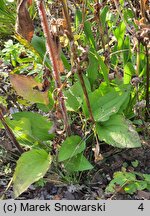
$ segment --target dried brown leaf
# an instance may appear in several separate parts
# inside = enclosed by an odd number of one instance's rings
[[[10,77],[10,81],[15,90],[16,90],[17,94],[21,96],[25,99],[33,103],[38,103],[49,104],[48,91],[48,90],[43,92],[42,89],[42,84],[35,81],[33,77],[29,76],[15,74],[11,74]]]
[[[24,38],[29,41],[31,41],[32,38],[34,33],[34,29],[33,22],[31,18],[27,9],[27,5],[26,7],[27,0],[22,0],[19,4],[17,8],[17,15],[16,24],[16,28],[15,28],[17,33],[19,34]],[[28,1],[29,5],[31,2],[32,1]]]

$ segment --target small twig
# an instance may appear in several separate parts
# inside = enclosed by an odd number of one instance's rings
[[[10,187],[12,183],[13,179],[14,178],[11,178],[5,190],[0,198],[0,200],[4,200],[5,199],[5,195],[8,190]]]

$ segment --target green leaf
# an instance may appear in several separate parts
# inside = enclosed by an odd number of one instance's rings
[[[15,198],[19,196],[22,193],[33,183],[43,177],[49,168],[50,164],[51,164],[52,160],[51,156],[45,151],[41,149],[42,150],[35,150],[36,149],[23,153],[17,162],[17,164],[13,177],[13,181],[14,185],[13,186],[14,194]]]
[[[138,168],[139,162],[140,161],[136,160],[131,162],[132,166],[136,168],[137,166]]]
[[[68,111],[76,111],[80,108],[82,104],[84,99],[84,95],[80,81],[78,80],[76,83],[67,90],[64,93],[64,95],[66,99],[66,106]],[[88,93],[91,92],[91,87],[89,82],[87,78],[84,75],[84,80],[87,90]]]
[[[124,172],[118,171],[119,172],[115,172],[113,176],[113,179],[109,184],[106,189],[107,192],[115,192],[115,187],[116,185],[120,185],[121,187],[126,188],[127,191],[131,190],[133,188],[129,188],[129,185],[136,181],[136,175],[133,173]]]
[[[58,155],[58,161],[60,162],[72,157],[84,151],[85,147],[85,141],[82,140],[81,137],[77,136],[71,136],[67,138],[65,138],[67,139],[63,142]]]
[[[34,35],[32,39],[31,44],[34,48],[36,51],[40,56],[43,62],[44,59],[45,61],[45,63],[47,67],[51,69],[51,62],[47,56],[45,58],[46,51],[46,47],[45,42],[46,44],[45,38]]]
[[[104,78],[104,79],[108,86],[110,85],[109,78],[108,80],[109,69],[108,68],[100,56],[98,54],[98,60],[101,68],[101,72]]]
[[[127,63],[127,62],[131,61],[132,54],[131,49],[130,38],[131,37],[127,36],[126,37],[123,44],[123,64],[126,65]]]
[[[101,21],[103,29],[104,29],[106,22],[106,17],[108,10],[109,12],[109,8],[110,7],[106,6],[102,9],[101,14]]]
[[[98,74],[98,68],[99,64],[98,60],[95,56],[94,53],[90,52],[89,52],[88,56],[89,60],[89,64],[87,70],[88,78],[90,82],[91,85],[94,85],[92,84],[96,81]]]
[[[18,130],[20,130],[26,134],[31,135],[36,139],[40,140],[41,141],[46,141],[52,139],[54,136],[54,134],[49,134],[48,131],[52,128],[53,124],[52,122],[48,121],[48,119],[37,113],[29,112],[19,112],[12,115],[13,117],[14,120],[13,120],[9,121],[13,123],[13,122],[15,119],[15,124],[9,126],[13,129],[12,130],[16,131],[17,129],[17,125],[20,129]],[[20,120],[23,123],[21,124],[20,125]],[[28,123],[28,129],[27,126],[27,121]],[[17,120],[18,122],[17,124],[16,122]],[[29,123],[30,121],[30,125],[29,127]]]
[[[132,76],[133,75],[137,74],[135,72],[135,70],[132,63],[130,62],[128,62],[124,67],[124,84],[129,84],[131,80]]]
[[[141,145],[140,139],[138,134],[135,130],[132,124],[132,122],[126,119],[121,115],[116,115],[118,114],[111,116],[111,118],[106,122],[105,122],[102,124],[97,123],[96,125],[96,129],[99,139],[105,141],[106,143],[111,145],[115,147],[124,148],[131,148],[140,147]]]
[[[118,44],[118,49],[121,49],[124,41],[124,37],[126,29],[126,26],[124,22],[123,21],[118,25],[117,26],[115,30],[114,29],[114,34],[117,40]]]
[[[150,174],[143,174],[144,180],[148,183],[150,184]]]
[[[66,99],[66,107],[68,111],[75,111],[76,112],[81,106],[82,101],[80,102],[78,101],[75,95],[73,95],[71,91],[69,90],[71,89],[67,90],[68,91],[64,92],[64,95]]]
[[[137,190],[143,190],[147,188],[147,182],[145,181],[138,181],[134,184],[136,184]]]
[[[96,46],[95,41],[91,28],[92,27],[90,22],[88,21],[87,20],[84,24],[84,31],[88,41],[91,46],[91,47],[95,49]]]
[[[80,10],[78,9],[77,8],[75,15],[75,26],[77,31],[79,27],[81,22],[82,22],[82,14]]]
[[[32,134],[31,123],[29,119],[22,117],[21,119],[17,121],[18,120],[11,120],[7,118],[6,121],[8,125],[12,130],[15,136],[19,142],[20,144],[25,145],[29,145],[29,146],[33,145],[36,140],[34,138]]]
[[[92,111],[95,121],[99,122],[103,122],[108,120],[110,117],[111,116],[118,112],[120,108],[126,100],[128,96],[128,91],[123,93],[122,95],[119,95],[119,92],[115,91],[110,92],[106,94],[103,96],[102,97],[99,91],[101,90],[97,89],[99,90],[96,90],[90,94],[89,93],[89,98],[92,110]],[[86,117],[89,117],[89,114],[86,103],[84,102],[83,106],[83,110]]]
[[[137,191],[137,187],[135,182],[131,183],[124,187],[124,191],[129,194],[133,194],[134,193]]]
[[[75,156],[68,160],[64,161],[64,165],[67,171],[68,170],[70,172],[72,172],[83,171],[92,169],[93,167],[89,162],[84,156],[82,153],[80,154],[79,154]]]

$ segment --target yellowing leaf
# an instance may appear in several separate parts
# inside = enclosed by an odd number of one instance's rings
[[[12,85],[16,91],[18,95],[23,97],[25,99],[31,102],[32,103],[42,103],[46,105],[48,105],[49,104],[48,91],[46,91],[42,92],[42,84],[37,82],[32,78],[34,77],[21,75],[15,74],[11,74],[10,77],[10,81]]]
[[[23,153],[17,162],[17,164],[14,175],[13,176],[13,180],[14,186],[13,184],[14,194],[15,198],[19,196],[22,193],[33,183],[43,177],[49,168],[50,164],[51,164],[52,160],[51,156],[44,150],[43,149],[37,150],[38,149],[33,149],[33,150]]]

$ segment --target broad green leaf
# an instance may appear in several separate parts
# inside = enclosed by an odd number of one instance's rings
[[[68,160],[64,161],[64,165],[67,171],[68,170],[70,172],[72,172],[83,171],[92,169],[93,167],[89,162],[84,156],[83,153],[81,153],[77,155]]]
[[[68,91],[64,92],[64,95],[66,99],[66,106],[68,111],[76,111],[80,108],[81,104],[77,99],[75,96],[75,95],[72,94],[70,90],[66,90]]]
[[[123,117],[122,115],[116,115],[118,114],[111,116],[110,119],[102,124],[98,123],[96,125],[96,129],[99,139],[106,142],[106,143],[111,145],[115,147],[124,148],[131,148],[140,147],[141,145],[140,139],[138,134],[134,128],[131,122]]]
[[[131,91],[131,85],[129,84],[123,84],[118,86],[115,88],[116,91],[121,92],[126,92],[127,94],[126,99],[122,105],[121,106],[118,113],[121,114],[124,112],[125,115],[125,113],[128,108],[130,100],[131,94],[132,89]]]
[[[129,62],[130,62],[132,57],[131,47],[130,40],[130,36],[126,36],[125,40],[124,38],[123,49],[123,64],[126,65],[128,61]]]
[[[121,49],[124,41],[124,37],[126,29],[126,26],[124,22],[121,22],[118,26],[117,24],[116,30],[115,28],[114,34],[117,40],[118,44],[118,49]]]
[[[99,95],[99,96],[103,96],[108,93],[113,92],[114,92],[114,87],[109,86],[111,85],[108,86],[106,82],[102,82],[99,87],[98,89]]]
[[[102,74],[106,83],[107,83],[108,86],[109,84],[109,78],[108,80],[109,69],[108,68],[100,56],[98,56],[98,60],[100,65]]]
[[[101,21],[103,29],[104,29],[104,28],[106,24],[106,17],[108,10],[109,12],[109,8],[110,7],[106,6],[102,9],[101,14]]]
[[[46,53],[46,44],[45,46],[46,41],[45,38],[34,35],[34,37],[32,39],[31,44],[34,48],[36,51],[40,56],[43,62],[44,59],[44,61],[46,66],[51,69],[51,63],[50,59],[46,56],[45,57]]]
[[[91,84],[92,86],[93,84],[96,80],[98,75],[98,70],[99,64],[98,60],[92,52],[89,52],[88,56],[89,60],[89,64],[87,70],[88,78]]]
[[[63,142],[59,152],[58,157],[59,162],[63,161],[69,158],[71,158],[76,155],[84,151],[85,147],[85,141],[84,141],[78,136],[77,135],[73,136],[67,137],[65,141]]]
[[[79,28],[80,24],[82,21],[82,14],[80,10],[78,9],[77,8],[75,15],[75,22],[76,30]]]
[[[128,62],[124,67],[124,84],[129,84],[131,80],[132,76],[133,75],[137,74],[135,72],[135,70],[132,63],[130,62]]]
[[[135,23],[133,21],[134,15],[135,17],[134,11],[130,8],[128,7],[123,10],[124,16],[125,21],[130,25],[136,26],[135,25]]]
[[[19,196],[22,193],[33,183],[37,181],[44,176],[48,169],[52,161],[52,159],[50,155],[44,150],[40,149],[41,150],[35,150],[36,149],[23,153],[17,162],[17,164],[13,177],[13,181],[14,185],[13,186],[14,194],[15,198]]]
[[[11,120],[7,118],[6,121],[6,122],[8,125],[12,130],[15,136],[19,142],[20,144],[24,145],[28,145],[30,146],[34,144],[36,140],[35,139],[33,136],[31,127],[31,123],[29,119],[22,117],[23,118],[19,118],[21,119],[17,121],[18,120]]]
[[[103,122],[108,120],[110,117],[111,116],[118,112],[120,108],[126,100],[127,98],[129,93],[127,92],[125,92],[120,95],[119,92],[114,91],[108,93],[103,96],[102,97],[99,91],[99,90],[100,89],[96,90],[90,94],[89,93],[89,98],[92,110],[92,111],[95,121],[99,122]],[[84,102],[83,106],[83,110],[86,117],[89,117],[89,114],[86,103]]]
[[[11,125],[13,130],[17,130],[15,129],[17,128],[15,127],[21,128],[22,132],[29,135],[33,135],[31,136],[38,140],[43,141],[49,140],[53,138],[54,134],[49,134],[48,131],[52,128],[53,124],[52,122],[48,121],[48,119],[37,113],[29,112],[19,112],[12,115],[14,120],[11,120],[12,124],[15,119],[16,127],[15,125],[15,124]],[[30,130],[28,130],[27,125],[26,127],[27,122],[30,122]],[[22,124],[20,124],[20,121],[22,121]],[[18,125],[17,123],[16,121],[18,121]]]
[[[94,54],[97,59],[101,69],[100,72],[103,76],[105,81],[109,87],[110,84],[109,79],[108,80],[109,69],[105,63],[104,64],[104,59],[102,59],[102,57],[97,53],[99,52],[97,52],[93,49],[92,53],[93,51],[93,56]]]
[[[10,81],[15,90],[19,96],[21,96],[25,99],[31,102],[32,103],[42,103],[46,105],[50,104],[49,103],[48,91],[46,91],[42,92],[42,84],[35,81],[33,77],[29,76],[20,75],[16,74],[11,74],[10,77]]]
[[[95,49],[96,46],[95,41],[91,28],[92,27],[90,22],[88,21],[87,20],[84,24],[84,31],[89,43],[91,46],[91,47]]]
[[[82,87],[79,80],[76,83],[67,90],[64,93],[64,95],[66,99],[66,106],[68,111],[77,111],[81,106],[83,102],[84,98],[84,94],[82,88]],[[84,75],[84,79],[86,87],[88,93],[92,91],[91,90],[90,84],[87,78]]]

